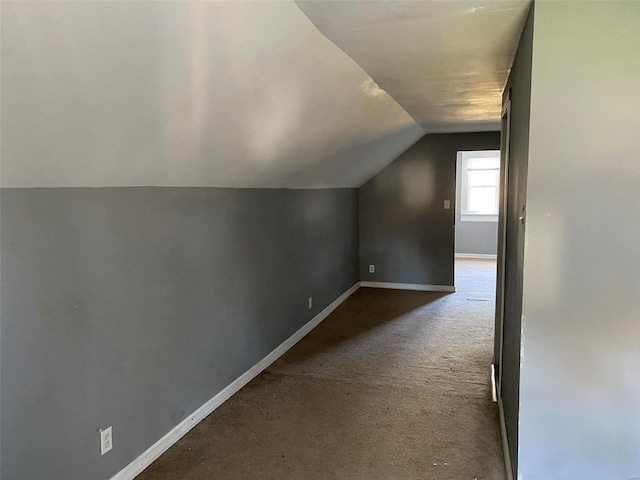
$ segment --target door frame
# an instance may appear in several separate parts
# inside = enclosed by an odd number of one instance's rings
[[[501,146],[501,177],[500,208],[498,230],[497,263],[496,288],[495,334],[493,380],[494,387],[493,398],[496,403],[502,395],[502,391],[504,332],[505,296],[506,285],[505,281],[506,271],[507,218],[509,175],[511,120],[511,91],[509,91],[507,100],[503,106],[501,119],[504,142]]]

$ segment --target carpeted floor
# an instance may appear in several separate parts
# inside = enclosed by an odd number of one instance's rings
[[[379,480],[406,479],[441,480],[505,480],[497,407],[491,401],[489,372],[492,358],[495,261],[459,260],[456,265],[456,295],[372,289],[360,289],[288,353],[208,417],[141,474],[139,480],[336,479]]]

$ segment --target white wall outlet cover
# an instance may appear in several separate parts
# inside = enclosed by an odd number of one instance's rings
[[[112,433],[112,428],[111,426],[103,430],[100,430],[101,448],[101,455],[105,454],[112,449],[113,444]]]
[[[308,308],[311,309],[313,304],[312,297],[309,297],[308,302]]]
[[[450,200],[444,200],[444,209],[450,209]]]
[[[369,265],[369,273],[375,273],[375,265]]]

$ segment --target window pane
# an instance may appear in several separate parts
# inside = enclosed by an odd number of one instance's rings
[[[500,157],[494,157],[492,158],[469,158],[469,167],[474,169],[478,168],[487,169],[499,169],[500,165]]]
[[[497,186],[498,180],[498,172],[494,170],[478,170],[474,171],[468,171],[469,179],[469,186]]]
[[[469,187],[469,211],[474,213],[495,214],[497,213],[496,209],[497,201],[497,189],[494,187]]]

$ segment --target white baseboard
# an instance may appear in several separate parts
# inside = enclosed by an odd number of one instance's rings
[[[506,424],[504,414],[504,410],[501,396],[498,396],[498,402],[500,422],[501,433],[505,466],[506,472],[507,480],[513,480],[513,474],[510,453],[507,434],[506,428]]]
[[[492,399],[493,403],[497,403],[498,400],[497,395],[497,390],[496,371],[495,366],[493,363],[491,366],[491,379]]]
[[[455,286],[437,285],[407,284],[401,283],[374,282],[368,281],[361,281],[360,284],[361,287],[390,289],[407,290],[419,291],[440,292],[455,293]]]
[[[208,401],[159,440],[123,469],[111,478],[111,480],[132,480],[201,421],[285,353],[327,317],[342,303],[360,287],[359,282],[351,287],[339,297],[314,317],[306,324],[255,365]]]
[[[482,254],[462,253],[456,253],[455,256],[456,258],[477,259],[497,259],[497,255],[495,254]]]

